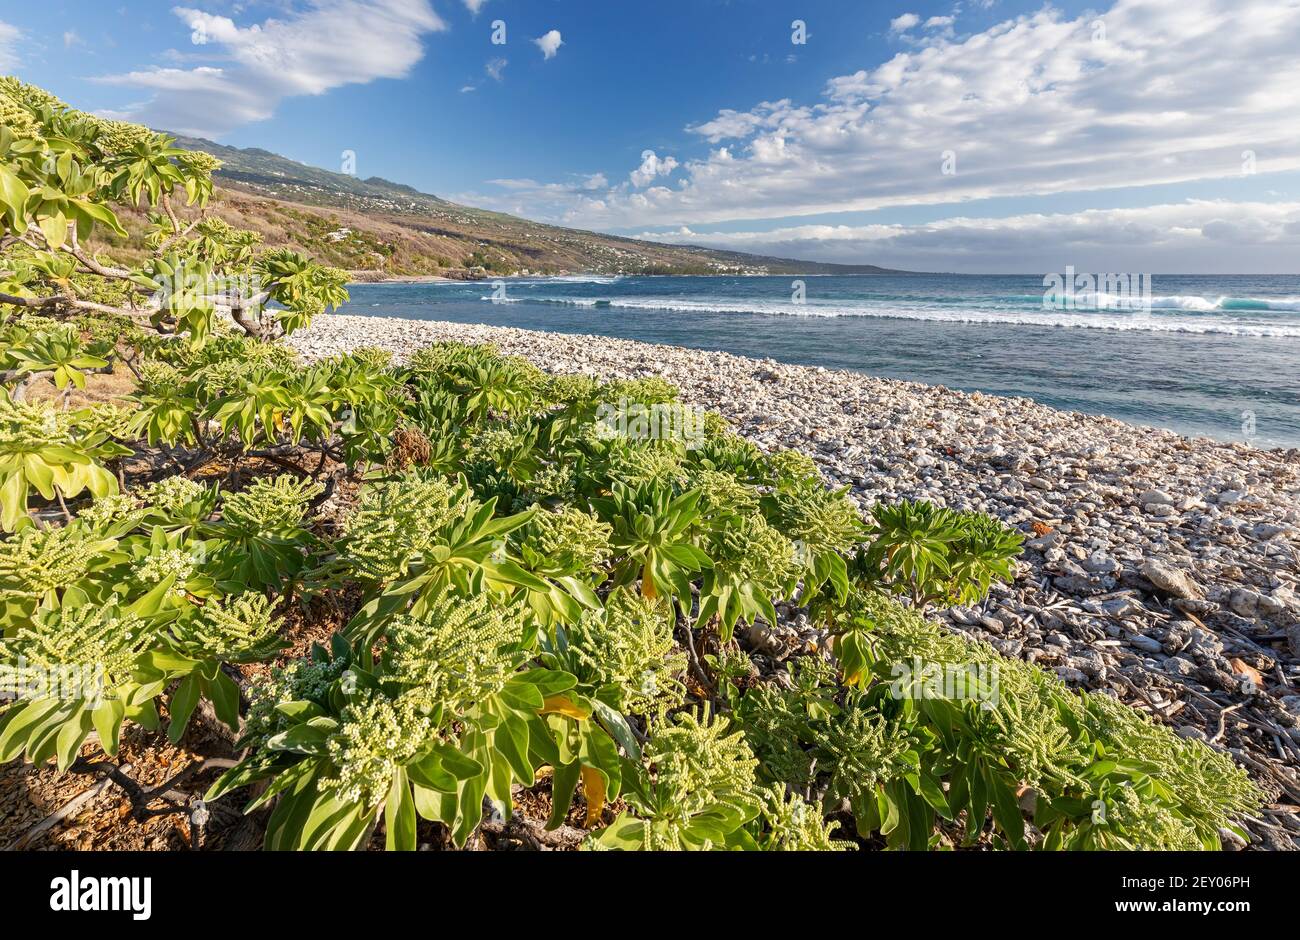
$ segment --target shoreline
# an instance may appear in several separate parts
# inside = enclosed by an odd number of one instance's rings
[[[1113,418],[1057,410],[1032,401],[677,346],[474,324],[338,314],[320,317],[288,342],[310,360],[361,346],[380,346],[402,356],[435,341],[490,342],[551,372],[584,372],[605,379],[659,375],[680,387],[682,402],[720,412],[740,432],[767,450],[786,446],[811,455],[830,483],[847,487],[864,511],[879,500],[924,499],[959,509],[982,510],[1025,532],[1026,548],[1014,583],[996,588],[980,609],[938,612],[951,628],[989,642],[1005,655],[1036,662],[1074,687],[1110,690],[1185,734],[1226,746],[1282,803],[1300,804],[1300,450],[1270,450],[1130,425]],[[1274,848],[1300,849],[1300,814],[1276,832]],[[773,630],[800,630],[795,622],[775,625]]]

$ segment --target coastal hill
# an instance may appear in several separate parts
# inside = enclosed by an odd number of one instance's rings
[[[460,205],[375,176],[365,179],[308,166],[262,149],[240,149],[198,138],[180,136],[176,146],[209,152],[225,164],[215,175],[218,186],[210,211],[236,226],[260,231],[268,244],[295,247],[326,263],[353,271],[360,278],[436,275],[466,277],[514,274],[878,274],[905,273],[870,265],[847,265],[785,259],[683,245],[670,245],[543,224],[506,214]],[[127,221],[143,228],[145,217],[126,210]],[[112,246],[118,254],[126,244]]]

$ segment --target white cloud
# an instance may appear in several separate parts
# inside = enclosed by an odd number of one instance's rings
[[[488,61],[485,65],[485,71],[487,75],[497,82],[503,81],[503,70],[508,64],[508,60],[504,58],[495,58]]]
[[[79,45],[85,45],[84,40],[73,30],[68,30],[63,33],[62,37],[65,48],[72,48]]]
[[[915,27],[920,21],[920,17],[914,13],[905,13],[890,20],[890,31],[896,33],[900,33]]]
[[[318,95],[343,85],[404,77],[423,56],[422,35],[447,28],[426,0],[315,0],[311,7],[293,15],[242,28],[229,18],[186,7],[172,9],[191,30],[191,42],[197,47],[220,46],[213,56],[224,63],[221,67],[201,66],[193,69],[157,68],[101,77],[100,82],[154,90],[154,98],[130,112],[133,119],[178,132],[218,136],[242,124],[269,118],[282,98],[301,95]]]
[[[817,102],[763,101],[746,110],[725,110],[687,129],[716,147],[709,155],[683,163],[683,184],[630,195],[619,191],[571,205],[561,221],[591,227],[698,224],[734,219],[771,218],[912,204],[938,204],[993,197],[1037,195],[1236,177],[1242,172],[1244,150],[1254,152],[1259,173],[1300,170],[1300,59],[1293,51],[1300,24],[1299,0],[1119,0],[1105,14],[1106,40],[1093,40],[1094,13],[1071,19],[1050,6],[955,41],[939,31],[916,38],[912,49],[874,67],[831,79]],[[941,173],[946,151],[955,154],[956,174]]]
[[[929,29],[933,29],[951,27],[955,21],[955,16],[932,16],[925,21],[924,28]]]
[[[560,31],[553,29],[532,41],[542,50],[544,60],[549,60],[555,56],[558,50],[563,43]]]
[[[638,188],[647,186],[658,176],[668,176],[679,165],[677,160],[671,155],[660,159],[653,150],[645,150],[642,154],[642,161],[639,167],[628,175],[632,184]]]
[[[465,6],[473,16],[477,16],[480,11],[486,4],[488,0],[462,0]]]
[[[1139,208],[1089,210],[1076,213],[1030,214],[1001,218],[956,217],[923,224],[799,225],[776,229],[700,234],[687,227],[664,233],[645,233],[636,237],[667,243],[684,243],[784,257],[853,264],[871,264],[904,269],[953,272],[1043,273],[1063,270],[1069,264],[1079,271],[1145,273],[1300,273],[1300,202],[1278,203],[1190,201]]]
[[[22,35],[21,30],[10,24],[0,21],[0,71],[7,72],[16,70],[20,61],[17,52],[17,47]]]

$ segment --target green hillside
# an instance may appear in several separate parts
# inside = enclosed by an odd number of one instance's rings
[[[463,206],[378,177],[364,179],[302,164],[261,149],[238,149],[200,138],[178,137],[178,146],[206,151],[224,162],[215,176],[219,189],[211,210],[233,224],[262,232],[269,244],[292,245],[362,276],[382,276],[599,273],[604,274],[863,274],[902,273],[870,265],[844,265],[783,259],[689,246],[669,245],[548,225],[497,212]]]

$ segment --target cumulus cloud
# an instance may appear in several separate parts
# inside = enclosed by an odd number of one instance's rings
[[[1300,2],[1268,0],[1119,0],[1100,16],[1106,24],[1105,39],[1094,39],[1095,12],[1073,18],[1049,6],[954,41],[940,30],[921,34],[909,49],[878,65],[830,79],[818,101],[766,100],[742,110],[728,108],[686,130],[714,147],[706,156],[684,162],[682,185],[576,201],[560,220],[589,227],[700,224],[733,219],[770,218],[905,205],[1143,186],[1238,176],[1250,150],[1260,173],[1300,170],[1300,58],[1294,54],[1294,37],[1300,34]],[[956,173],[942,172],[949,153]]]
[[[0,71],[9,72],[17,69],[19,62],[17,48],[22,35],[21,31],[13,25],[0,21]]]
[[[560,31],[553,29],[532,41],[541,49],[545,61],[554,57],[563,43]]]
[[[185,133],[216,137],[238,126],[270,117],[281,99],[301,95],[318,95],[343,85],[404,77],[423,55],[422,35],[447,28],[426,0],[315,0],[311,7],[287,17],[244,27],[225,17],[186,7],[172,9],[191,31],[191,43],[203,51],[215,46],[212,56],[224,64],[186,69],[161,67],[100,77],[101,82],[154,91],[152,99],[125,112],[134,120]]]
[[[643,187],[654,181],[656,177],[669,175],[679,165],[677,160],[671,156],[659,158],[654,150],[645,150],[642,154],[642,161],[639,167],[628,175],[632,184],[638,188]]]
[[[1137,208],[1088,210],[1076,213],[1033,213],[1001,218],[956,217],[922,224],[798,225],[764,231],[696,232],[686,226],[666,233],[648,232],[637,237],[664,243],[683,243],[799,259],[933,271],[979,273],[1042,273],[1063,271],[1068,264],[1080,271],[1115,273],[1119,263],[1127,273],[1300,273],[1300,203],[1192,201]]]
[[[908,30],[916,26],[920,21],[920,17],[914,13],[905,13],[890,20],[890,31],[896,33],[900,33]]]
[[[486,4],[487,0],[463,0],[464,5],[472,15],[476,16]]]

